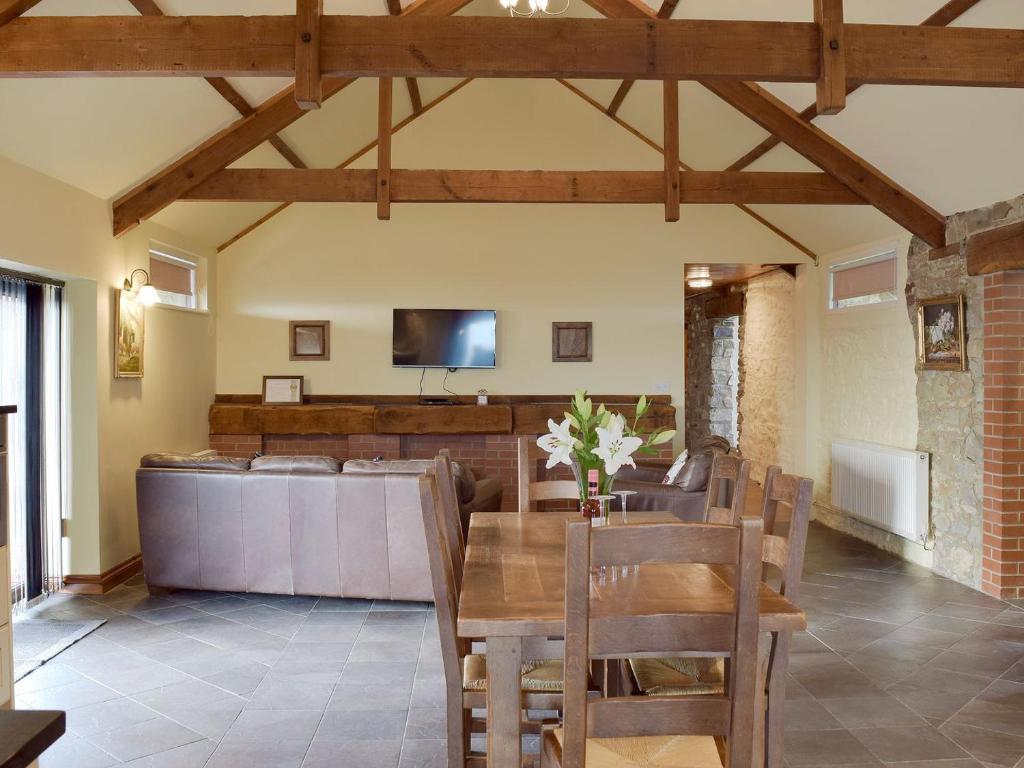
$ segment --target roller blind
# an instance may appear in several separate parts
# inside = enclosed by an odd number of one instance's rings
[[[150,267],[149,271],[151,284],[158,290],[189,296],[194,293],[194,278],[195,264],[183,260],[166,257],[151,251],[150,256]]]
[[[895,291],[896,284],[896,263],[894,255],[885,259],[837,270],[833,273],[833,298],[838,301],[875,294]]]

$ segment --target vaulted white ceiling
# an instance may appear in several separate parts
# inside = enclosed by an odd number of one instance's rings
[[[0,154],[110,200],[238,118],[236,111],[202,80],[186,78],[0,79]],[[856,91],[841,114],[817,118],[815,123],[945,215],[983,205],[1024,192],[1024,90],[867,86]],[[579,169],[579,158],[566,150],[575,134],[598,131],[606,137],[601,154],[585,157],[589,169],[660,168],[661,158],[653,149],[634,150],[641,141],[561,85],[549,82],[509,83],[477,80],[402,130],[395,142],[395,165],[400,168],[403,148],[430,141],[414,155],[422,167]],[[360,79],[280,134],[310,167],[335,166],[376,138],[376,82]],[[680,85],[680,159],[699,170],[722,170],[767,137],[764,131],[694,82]],[[759,206],[756,211],[819,254],[899,233],[898,226],[868,206]],[[175,203],[154,217],[161,223],[213,245],[224,242],[274,208],[271,204]],[[810,20],[812,0],[680,0],[674,18]],[[845,0],[845,15],[848,22],[917,24],[942,5],[942,0]],[[294,0],[157,0],[167,14],[288,14],[294,12]],[[639,81],[623,103],[618,116],[660,144],[662,140],[661,85]],[[958,26],[1024,28],[1024,1],[983,0],[954,23]],[[127,15],[136,13],[128,0],[44,0],[29,13],[36,15]],[[231,78],[232,83],[254,106],[291,84],[283,79]],[[779,146],[751,166],[751,170],[806,170],[814,167],[787,147]],[[513,113],[527,128],[516,142],[474,144],[474,138]],[[327,13],[384,14],[385,0],[325,0]],[[814,101],[813,84],[772,84],[769,88],[797,110]],[[250,167],[288,167],[287,161],[265,143],[234,165]],[[618,81],[578,81],[573,84],[606,106],[618,86]],[[424,104],[438,97],[458,81],[419,79]],[[461,12],[466,15],[498,14],[497,0],[477,0]],[[412,113],[405,87],[396,87],[395,122]],[[596,16],[581,0],[570,0],[572,15]],[[771,252],[778,250],[778,238],[759,227]],[[457,101],[472,99],[476,112],[457,107]],[[750,261],[762,260],[759,247],[751,247]],[[708,207],[693,207],[689,215],[707,215]],[[656,9],[661,0],[645,0]],[[372,153],[361,165],[372,165]]]

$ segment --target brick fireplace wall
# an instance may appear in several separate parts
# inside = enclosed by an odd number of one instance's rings
[[[984,481],[982,583],[985,592],[1004,598],[1024,597],[1024,271],[1006,271],[984,277],[984,357]]]
[[[210,448],[225,456],[239,458],[250,458],[258,452],[268,455],[328,456],[344,461],[351,459],[371,460],[379,456],[387,460],[433,458],[442,448],[448,448],[454,461],[466,464],[480,478],[497,478],[503,486],[502,511],[516,511],[518,507],[517,435],[472,435],[450,436],[418,435],[335,435],[315,436],[293,435],[246,435],[210,434]],[[549,472],[545,470],[543,458],[531,463],[531,480],[572,479],[567,467],[557,467]],[[671,446],[659,449],[656,459],[672,459],[672,450]]]

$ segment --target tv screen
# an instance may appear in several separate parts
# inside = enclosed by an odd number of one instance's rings
[[[496,314],[495,310],[393,309],[393,365],[397,367],[482,368],[494,368],[496,364]]]

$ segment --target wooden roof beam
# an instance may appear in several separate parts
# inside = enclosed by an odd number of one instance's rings
[[[846,77],[846,52],[844,36],[843,9],[843,0],[814,0],[814,19],[820,30],[819,54],[820,64],[819,76],[816,85],[816,109],[819,115],[836,115],[845,107],[847,86]]]
[[[405,78],[406,87],[409,95],[413,113],[417,114],[423,110],[422,98],[416,78]],[[389,14],[393,16],[398,16],[402,14],[402,9],[400,0],[386,0],[387,9]]]
[[[296,0],[295,33],[295,97],[297,105],[303,110],[319,109],[323,97],[320,61],[321,19],[323,12],[323,0]]]
[[[634,80],[623,80],[621,83],[607,109],[609,115],[614,116],[618,111],[629,92],[632,88],[636,81]],[[657,13],[657,18],[664,19],[671,18],[679,0],[663,0],[663,1]]]
[[[391,78],[379,78],[378,128],[376,186],[377,218],[381,220],[390,220],[390,205],[392,196],[391,181],[391,143],[393,131],[393,108],[392,104],[393,82]],[[333,171],[339,174],[350,173],[347,171]]]
[[[329,15],[322,17],[320,61],[324,77],[465,77],[731,80],[777,82],[815,82],[819,76],[819,27],[814,23],[710,20],[661,20],[629,18],[600,19],[556,18],[537,25],[502,17],[412,17],[413,5],[401,17]],[[17,19],[0,28],[0,77],[122,76],[295,76],[294,16],[168,16],[162,17],[37,17]],[[1024,88],[1024,30],[845,24],[847,78],[852,83]],[[618,3],[631,5],[638,0],[589,0],[602,6]]]
[[[264,141],[268,141],[296,167],[304,167],[303,163],[278,134],[305,114],[294,99],[294,85],[272,97],[248,113],[241,113],[243,118],[211,137],[166,167],[150,176],[113,202],[113,231],[116,236],[123,234],[168,205],[215,172],[230,165]],[[471,0],[416,0],[400,12],[403,16],[430,15],[449,15],[468,5]],[[323,83],[322,99],[328,99],[355,81],[350,78],[327,78]],[[207,81],[222,91],[212,80],[220,80],[225,87],[235,91],[222,77]],[[239,94],[239,101],[248,105]]]
[[[1024,221],[1022,221],[975,234],[968,238],[966,248],[968,275],[983,275],[1008,270],[1024,270]]]
[[[948,25],[979,3],[981,0],[950,0],[922,22],[920,26],[933,26],[940,27]],[[732,164],[725,170],[743,170],[779,144],[780,140],[777,136],[771,135]],[[818,106],[816,102],[803,109],[800,113],[800,118],[809,121],[819,115]],[[861,86],[857,85],[851,86],[847,85],[847,95],[856,91]]]
[[[661,171],[550,171],[391,169],[386,147],[385,111],[382,107],[380,138],[378,144],[379,169],[223,169],[186,194],[183,200],[204,201],[283,202],[377,202],[379,211],[383,199],[385,215],[390,202],[423,203],[603,203],[666,204],[666,173]],[[863,204],[863,200],[826,174],[811,172],[728,172],[677,171],[673,174],[678,200],[687,204]],[[381,107],[386,104],[386,89],[382,88]]]

